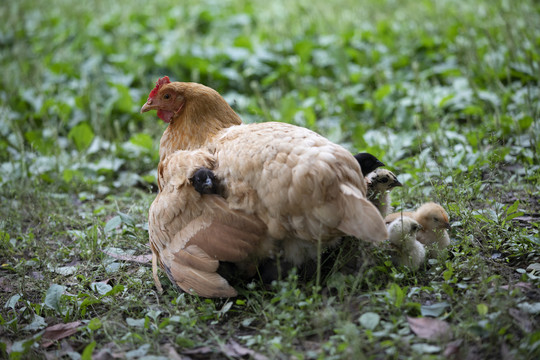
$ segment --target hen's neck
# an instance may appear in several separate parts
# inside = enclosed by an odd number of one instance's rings
[[[224,129],[228,128],[231,126],[241,124],[241,119],[227,104],[227,108],[212,112],[187,107],[182,114],[173,120],[166,129],[160,141],[160,161],[162,161],[169,155],[178,150],[193,150],[201,148],[207,144]]]

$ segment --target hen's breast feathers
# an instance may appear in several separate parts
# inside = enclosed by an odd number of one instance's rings
[[[223,179],[228,203],[233,208],[255,213],[267,224],[270,235],[278,240],[292,236],[306,241],[328,240],[345,233],[370,241],[383,241],[387,235],[385,226],[377,210],[365,199],[366,191],[365,184],[358,163],[346,149],[309,130],[282,123],[262,123],[230,127],[214,138],[210,146],[218,162],[215,172],[218,178]]]

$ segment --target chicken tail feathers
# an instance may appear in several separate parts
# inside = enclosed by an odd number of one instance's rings
[[[344,216],[338,228],[341,231],[347,234],[363,240],[376,243],[386,240],[388,236],[387,230],[384,221],[376,207],[366,199],[359,189],[345,184],[341,184],[340,188],[343,195],[344,207]]]
[[[191,245],[181,250],[174,256],[174,260],[163,266],[166,272],[171,281],[184,291],[190,294],[196,294],[200,296],[208,298],[229,297],[237,296],[236,290],[230,286],[226,279],[220,276],[216,271],[219,265],[218,261],[213,259],[197,246]]]

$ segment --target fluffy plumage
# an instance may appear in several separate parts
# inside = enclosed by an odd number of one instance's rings
[[[437,256],[438,253],[450,245],[450,239],[447,231],[451,228],[449,221],[448,215],[442,206],[432,202],[428,202],[419,207],[415,212],[400,212],[391,214],[385,217],[385,222],[388,224],[397,219],[403,216],[412,218],[418,222],[422,227],[422,230],[418,231],[417,236],[417,240],[421,242],[429,251],[430,256]]]
[[[355,158],[358,162],[361,168],[362,173],[364,177],[369,173],[380,167],[385,166],[385,164],[383,163],[373,155],[368,153],[359,153],[353,156],[355,157]]]
[[[161,285],[157,276],[157,262],[161,265],[172,282],[186,292],[206,297],[230,297],[236,295],[236,291],[216,272],[220,261],[234,262],[242,272],[254,272],[258,258],[268,256],[272,249],[272,240],[266,236],[267,230],[265,224],[255,216],[231,209],[223,198],[217,195],[202,195],[193,188],[190,179],[201,166],[211,170],[215,164],[213,157],[207,151],[197,151],[177,151],[164,160],[162,170],[159,175],[162,189],[150,207],[149,216],[149,234],[153,257],[153,275],[157,287],[161,291]]]
[[[206,149],[216,158],[216,167],[212,169],[222,186],[224,197],[229,208],[260,219],[266,227],[266,235],[279,242],[287,260],[297,264],[316,256],[318,240],[324,246],[333,243],[342,235],[350,235],[371,242],[380,242],[387,238],[387,232],[382,218],[375,207],[366,198],[366,187],[358,162],[349,152],[342,147],[309,130],[288,124],[271,122],[265,123],[242,125],[239,117],[216,91],[200,84],[159,81],[159,86],[140,111],[158,110],[158,115],[169,124],[160,142],[160,163],[158,167],[158,174],[170,171],[167,157],[178,150]],[[158,185],[163,188],[163,180],[158,176]]]
[[[420,224],[412,218],[403,216],[405,217],[394,220],[388,225],[389,239],[395,251],[392,260],[399,265],[404,265],[416,269],[425,261],[425,248],[416,238],[417,232],[422,228]]]
[[[398,180],[395,174],[388,170],[384,169],[376,169],[375,171],[371,172],[366,176],[367,192],[367,197],[377,208],[383,217],[393,210],[390,205],[390,199],[389,192],[394,188],[402,185]]]

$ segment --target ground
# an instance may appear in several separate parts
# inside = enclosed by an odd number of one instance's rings
[[[22,0],[0,4],[0,62],[3,76],[0,80],[0,351],[7,358],[69,358],[73,359],[146,358],[363,359],[450,358],[534,359],[540,357],[540,102],[540,7],[536,1],[351,1],[210,1],[191,4],[167,0],[158,3],[138,1],[92,2]],[[346,237],[339,246],[322,254],[327,261],[306,278],[302,268],[273,283],[235,281],[238,298],[210,300],[179,293],[161,273],[164,294],[157,293],[150,273],[147,225],[148,209],[156,194],[155,174],[159,139],[166,126],[153,114],[138,113],[156,79],[166,74],[173,80],[201,82],[218,90],[246,122],[281,121],[311,128],[353,152],[368,151],[383,160],[405,186],[391,192],[394,209],[413,209],[425,201],[437,201],[448,211],[452,225],[449,251],[415,271],[392,265],[387,251]]]

